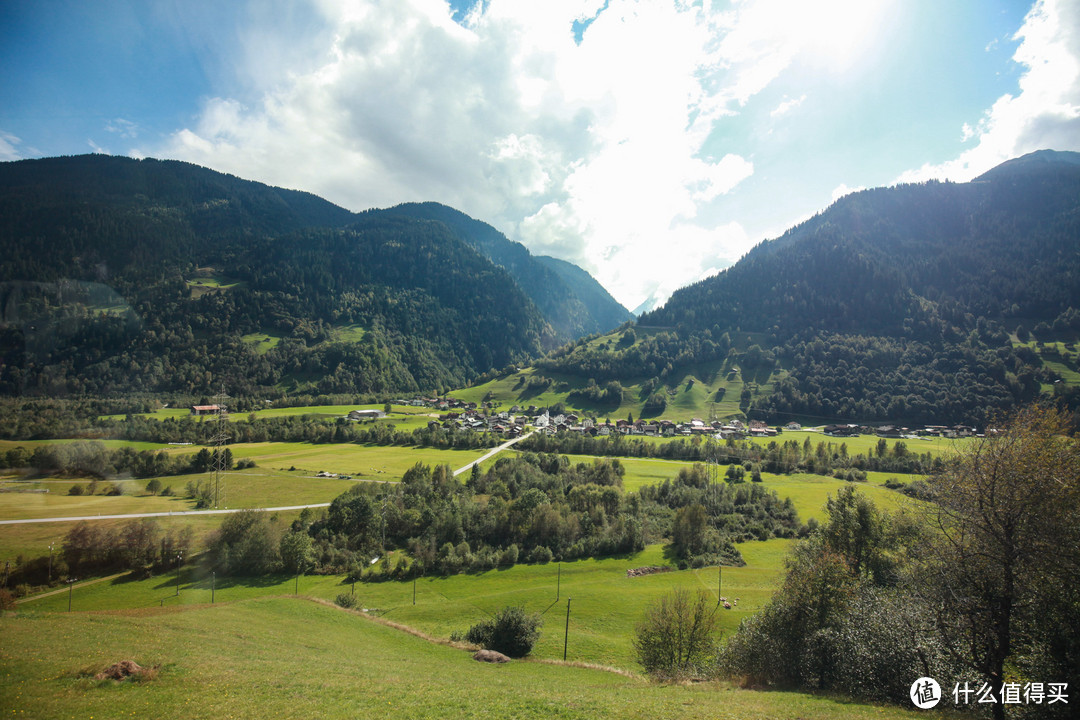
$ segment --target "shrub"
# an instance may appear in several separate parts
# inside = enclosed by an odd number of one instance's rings
[[[335,603],[342,608],[351,609],[356,607],[358,603],[356,597],[350,593],[344,592],[337,595],[335,599]]]
[[[632,643],[638,660],[648,674],[658,678],[685,678],[702,676],[708,669],[717,651],[716,623],[716,606],[708,592],[700,591],[694,596],[686,588],[676,588],[672,593],[659,599],[648,608],[642,622],[637,626]]]
[[[519,554],[519,549],[516,544],[512,544],[502,552],[498,563],[503,566],[512,566],[518,562]]]
[[[545,564],[551,562],[553,558],[553,554],[551,550],[544,546],[537,546],[532,552],[530,556],[530,561],[533,563]]]
[[[465,637],[468,642],[499,652],[511,657],[523,657],[529,653],[539,638],[542,619],[538,614],[528,613],[521,607],[508,606],[499,611],[492,619],[483,621],[471,626]]]
[[[11,591],[5,588],[0,588],[0,611],[7,610],[13,610],[16,608],[15,599]]]
[[[68,494],[72,496],[79,496],[83,495],[84,491],[84,487],[79,484],[73,484],[69,489]]]

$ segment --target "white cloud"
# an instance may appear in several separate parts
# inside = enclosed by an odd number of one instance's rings
[[[105,130],[111,133],[116,134],[125,139],[134,139],[140,134],[141,129],[138,124],[123,118],[116,118],[106,123]]]
[[[16,146],[21,145],[21,139],[14,135],[0,130],[0,161],[12,161],[22,159],[22,156]]]
[[[778,105],[775,109],[771,111],[770,116],[774,118],[784,115],[796,108],[804,102],[807,96],[804,94],[797,98],[786,99]]]
[[[831,195],[832,203],[847,195],[867,189],[864,186],[850,187],[843,183],[842,183],[833,190]]]
[[[1025,67],[1019,82],[1020,92],[1015,96],[1007,94],[999,98],[973,128],[966,123],[962,129],[963,141],[977,140],[976,145],[954,160],[937,165],[929,164],[903,174],[898,182],[913,182],[934,178],[966,181],[1011,158],[1040,149],[1080,150],[1080,4],[1066,0],[1038,0],[1014,38],[1022,40],[1012,59]]]
[[[247,91],[205,100],[196,122],[174,133],[163,146],[134,148],[132,155],[168,155],[265,182],[310,190],[353,210],[417,200],[441,201],[493,224],[534,251],[573,260],[597,276],[619,300],[632,307],[647,296],[660,296],[729,264],[754,242],[741,227],[717,210],[719,202],[754,174],[753,155],[724,144],[708,144],[718,128],[795,62],[814,61],[824,70],[850,62],[874,19],[863,0],[829,0],[814,4],[764,0],[738,0],[722,11],[711,2],[632,0],[482,0],[455,23],[445,0],[312,0],[321,18],[293,37],[273,24],[272,12],[240,38],[238,74]],[[806,96],[787,98],[773,115],[793,110]],[[573,32],[574,21],[589,23],[578,43]]]

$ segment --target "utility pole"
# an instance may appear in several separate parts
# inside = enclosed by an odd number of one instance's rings
[[[229,437],[226,432],[227,412],[225,401],[228,397],[222,388],[221,394],[215,398],[218,410],[217,425],[215,431],[215,435],[212,439],[215,448],[213,458],[212,476],[213,480],[213,500],[215,509],[224,502],[225,488],[224,476],[228,469],[225,465],[225,458],[224,454]]]
[[[176,588],[175,595],[178,596],[180,587],[180,569],[183,555],[182,551],[178,551],[176,558]]]
[[[69,595],[68,612],[70,612],[72,605],[72,599],[73,585],[76,580],[75,578],[68,578],[69,590]]]
[[[567,654],[568,631],[570,612],[570,605],[572,598],[568,596],[566,618],[566,622],[564,634],[564,660],[566,662]]]
[[[216,572],[212,572],[212,596],[211,601],[213,605],[214,602],[216,586]]]
[[[561,561],[558,565],[557,588],[557,596],[556,601],[560,600],[561,586]]]
[[[718,606],[721,602],[722,594],[722,565],[718,564]]]
[[[53,559],[53,553],[54,543],[50,543],[49,548],[50,553],[49,555],[49,559],[48,582],[51,586],[51,575]]]

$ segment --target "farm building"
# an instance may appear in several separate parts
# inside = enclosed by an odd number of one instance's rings
[[[360,409],[350,411],[347,418],[354,421],[379,419],[385,417],[385,413],[381,410],[373,409]]]

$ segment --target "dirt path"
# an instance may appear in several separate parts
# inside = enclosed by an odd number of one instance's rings
[[[16,600],[16,604],[19,604],[52,596],[71,591],[66,585],[65,587],[55,590]],[[110,576],[98,578],[74,584],[73,587],[82,587],[98,583],[115,579],[125,575],[127,571],[115,574]]]

